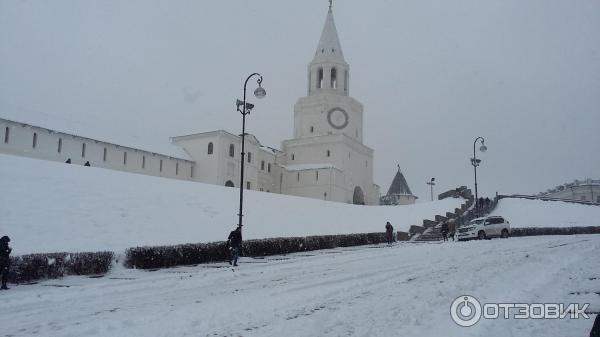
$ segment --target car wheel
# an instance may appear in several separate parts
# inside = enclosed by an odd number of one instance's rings
[[[486,239],[486,235],[484,231],[482,230],[478,232],[478,238],[479,240],[483,240]]]
[[[507,229],[503,229],[501,233],[501,238],[507,238],[509,237],[509,233]]]

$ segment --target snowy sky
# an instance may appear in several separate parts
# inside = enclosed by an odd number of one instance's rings
[[[600,5],[598,0],[406,1],[343,1],[334,1],[334,14],[346,61],[351,65],[350,94],[365,105],[364,143],[375,149],[375,180],[386,193],[399,162],[411,188],[423,200],[429,199],[429,187],[424,183],[435,176],[437,192],[465,184],[472,186],[474,174],[469,162],[474,138],[484,135],[489,151],[478,155],[483,161],[478,173],[480,193],[536,193],[576,178],[600,177]],[[242,123],[234,104],[248,73],[262,72],[268,97],[257,102],[246,127],[266,145],[280,147],[280,141],[292,137],[293,106],[298,97],[306,95],[306,68],[313,56],[324,23],[328,2],[324,0],[284,1],[269,0],[253,1],[27,1],[0,0],[0,111],[10,109],[84,121],[109,134],[126,130],[156,138],[221,128],[238,133]]]

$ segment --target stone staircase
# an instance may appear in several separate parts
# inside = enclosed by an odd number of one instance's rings
[[[451,219],[455,219],[457,231],[461,225],[468,223],[472,219],[479,216],[484,216],[490,213],[494,208],[497,202],[497,198],[492,204],[492,206],[487,209],[476,212],[474,209],[474,197],[469,189],[465,186],[460,187],[443,193],[438,196],[438,200],[440,200],[451,197],[458,198],[462,198],[466,200],[460,207],[455,209],[454,212],[447,212],[444,216],[440,215],[436,215],[434,220],[423,220],[422,226],[411,226],[409,233],[411,241],[422,242],[426,242],[439,241],[443,240],[441,232],[441,227],[440,223]]]
[[[417,238],[413,241],[422,242],[427,242],[438,241],[442,240],[442,235],[440,229],[435,227],[430,227]]]
[[[478,217],[485,216],[492,212],[498,202],[498,197],[495,198],[490,207],[483,209],[475,210],[474,205],[475,199],[471,193],[471,190],[467,189],[465,185],[460,187],[443,193],[438,196],[438,200],[449,198],[462,198],[466,200],[464,204],[460,208],[456,208],[453,213],[448,211],[445,216],[440,215],[436,215],[434,220],[423,220],[423,226],[411,226],[409,233],[411,241],[422,242],[440,241],[443,240],[441,229],[441,223],[448,220],[453,219],[456,223],[456,230],[473,219]]]

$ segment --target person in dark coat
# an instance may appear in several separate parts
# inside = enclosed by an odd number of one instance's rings
[[[448,224],[448,235],[455,241],[456,223],[454,219],[450,219],[449,223]]]
[[[230,251],[230,255],[229,264],[233,262],[233,266],[237,266],[237,262],[240,252],[241,247],[242,239],[241,225],[239,225],[235,230],[230,232],[227,243]]]
[[[387,221],[385,226],[386,232],[386,240],[388,244],[392,244],[393,240],[393,227],[389,221]]]
[[[7,236],[3,236],[0,240],[0,267],[1,281],[1,285],[0,289],[4,290],[8,290],[7,283],[10,263],[10,259],[9,257],[12,250],[7,243],[10,242],[10,238]]]
[[[448,237],[449,227],[447,222],[443,222],[441,228],[441,232],[443,237],[443,241],[448,241]]]

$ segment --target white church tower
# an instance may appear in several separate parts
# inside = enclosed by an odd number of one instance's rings
[[[330,1],[329,8],[322,33],[313,59],[308,66],[308,95],[299,99],[294,108],[294,139],[282,141],[282,151],[286,154],[285,177],[282,181],[283,193],[314,198],[350,203],[374,205],[379,203],[379,195],[378,186],[373,183],[373,150],[363,144],[363,105],[349,95],[350,81],[350,67],[345,60],[337,32]]]

